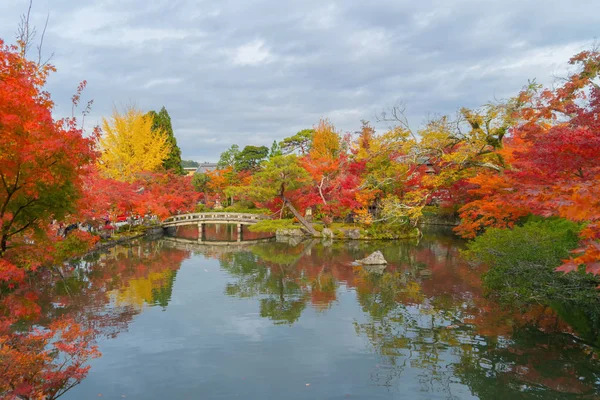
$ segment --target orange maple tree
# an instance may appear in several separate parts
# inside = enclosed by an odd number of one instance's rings
[[[585,264],[587,273],[600,274],[600,123],[600,89],[596,82],[600,72],[600,52],[586,51],[575,56],[569,61],[579,69],[569,77],[562,86],[555,89],[542,89],[538,86],[531,86],[522,92],[516,100],[521,103],[516,120],[520,122],[512,128],[501,152],[510,164],[510,168],[498,175],[482,174],[470,180],[478,187],[471,192],[478,198],[461,209],[462,224],[457,231],[465,237],[471,237],[488,226],[511,227],[517,219],[531,213],[543,216],[557,216],[586,224],[581,234],[582,246],[574,252],[574,256],[558,269],[567,272],[577,269],[581,264]]]
[[[30,286],[25,271],[37,269],[42,264],[60,263],[73,254],[73,250],[88,246],[94,240],[82,232],[65,239],[57,237],[52,220],[67,220],[77,213],[77,200],[82,197],[84,170],[96,157],[94,148],[97,131],[85,138],[74,117],[56,120],[52,117],[53,103],[44,86],[49,73],[55,69],[49,65],[40,65],[27,59],[23,47],[9,46],[0,40],[0,147],[0,295],[0,387],[0,398],[53,398],[59,395],[62,387],[68,387],[80,381],[87,372],[86,361],[97,354],[88,332],[72,321],[57,321],[43,328],[15,331],[11,325],[21,319],[32,319],[39,315],[38,295]],[[74,107],[78,104],[86,82],[82,82],[73,98]]]

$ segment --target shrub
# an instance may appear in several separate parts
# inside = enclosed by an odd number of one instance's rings
[[[322,232],[325,228],[326,227],[322,224],[317,223],[313,223],[312,225],[314,229],[318,232]]]
[[[578,244],[578,233],[581,228],[578,224],[560,219],[543,219],[535,218],[511,230],[491,228],[467,245],[467,250],[463,252],[467,259],[485,264],[490,268],[483,278],[483,283],[489,294],[504,302],[516,305],[522,305],[535,302],[549,305],[555,302],[568,302],[574,304],[598,305],[598,294],[596,288],[600,282],[598,278],[581,271],[565,274],[554,271]]]
[[[280,229],[300,229],[301,227],[294,223],[293,219],[279,219],[277,220],[263,220],[253,225],[250,225],[248,229],[252,232],[269,232],[273,233]]]
[[[206,212],[210,211],[210,208],[205,205],[206,204],[198,203],[195,208],[194,212],[199,213]]]

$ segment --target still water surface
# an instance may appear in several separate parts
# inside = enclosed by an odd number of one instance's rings
[[[81,384],[63,395],[65,399],[510,399],[551,399],[596,398],[600,391],[600,369],[594,349],[578,341],[568,326],[549,310],[538,308],[522,313],[504,311],[483,296],[479,278],[481,271],[464,263],[458,254],[462,243],[444,232],[428,234],[418,242],[343,243],[339,242],[264,243],[242,246],[215,246],[160,240],[114,248],[93,260],[82,263],[72,279],[68,312],[75,314],[77,319],[98,329],[98,342],[102,357],[92,361],[90,373]],[[350,263],[379,248],[390,263],[385,270],[365,270]],[[49,308],[61,299],[47,299]]]

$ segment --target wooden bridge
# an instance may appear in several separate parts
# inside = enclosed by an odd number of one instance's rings
[[[205,224],[209,223],[214,224],[226,224],[251,225],[268,218],[268,217],[260,214],[240,213],[230,213],[224,212],[222,213],[200,213],[186,214],[169,217],[163,221],[162,226],[165,228],[172,227],[195,224]]]
[[[204,233],[204,224],[233,224],[237,225],[238,242],[241,239],[242,225],[252,225],[257,223],[262,220],[269,219],[267,216],[259,214],[241,213],[217,212],[209,212],[207,213],[198,213],[186,214],[169,217],[162,222],[162,228],[170,228],[188,225],[198,225],[199,237],[202,238]]]

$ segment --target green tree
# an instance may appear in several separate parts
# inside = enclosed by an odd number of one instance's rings
[[[314,133],[314,129],[304,129],[292,136],[284,139],[280,144],[281,150],[283,154],[289,154],[293,153],[298,152],[302,155],[307,154],[310,150]]]
[[[244,147],[244,149],[235,156],[235,169],[238,171],[245,171],[254,170],[258,168],[261,162],[268,157],[269,153],[269,149],[265,146],[261,146],[259,147],[250,145]]]
[[[280,156],[282,155],[282,151],[280,146],[278,142],[274,140],[269,153],[269,159],[274,158],[272,157]]]
[[[237,156],[240,154],[239,146],[237,144],[233,144],[229,149],[220,154],[220,158],[217,164],[218,169],[224,169],[228,167],[232,167],[235,168]]]
[[[209,188],[208,186],[210,182],[210,177],[208,174],[204,173],[196,173],[193,175],[192,182],[195,190],[203,194],[203,200],[206,204],[206,194]]]
[[[249,193],[255,197],[260,201],[268,201],[277,197],[284,199],[287,192],[299,188],[306,183],[309,178],[308,174],[300,165],[297,156],[293,155],[275,157],[265,163],[264,169],[255,174]]]
[[[174,135],[171,122],[171,119],[164,105],[159,112],[149,111],[146,115],[152,118],[152,130],[159,130],[167,134],[167,142],[170,147],[170,151],[167,157],[163,162],[163,166],[166,170],[170,170],[178,174],[183,174],[183,170],[181,156],[181,151],[177,144],[177,141]]]
[[[265,202],[278,198],[282,200],[284,207],[287,207],[294,215],[315,237],[319,235],[312,226],[295,208],[286,196],[288,192],[298,189],[309,182],[310,177],[304,168],[302,168],[296,155],[287,155],[285,156],[276,156],[267,161],[261,171],[255,174],[251,185],[247,187],[241,187],[231,188],[239,195],[244,194],[251,197],[255,201]]]

